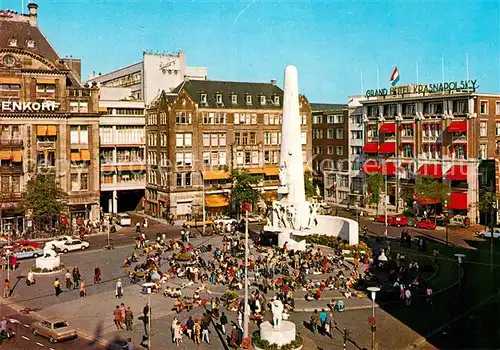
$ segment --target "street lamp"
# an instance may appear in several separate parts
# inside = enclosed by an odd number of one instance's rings
[[[148,333],[147,337],[148,343],[148,349],[150,350],[151,348],[151,299],[152,287],[156,285],[152,282],[142,283],[143,290],[141,291],[145,294],[148,294],[148,321],[147,319],[148,325]]]
[[[369,317],[369,323],[371,327],[372,335],[372,350],[376,349],[375,348],[375,336],[376,329],[375,308],[375,303],[376,293],[381,290],[380,289],[379,287],[374,286],[366,288],[370,293],[371,291],[372,307],[372,313],[371,320]]]

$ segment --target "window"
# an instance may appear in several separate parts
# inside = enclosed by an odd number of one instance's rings
[[[231,97],[232,101],[232,104],[237,104],[237,99],[238,101],[237,97],[239,97],[235,94],[234,93]]]
[[[264,151],[264,163],[267,164],[271,163],[271,156],[270,151]]]
[[[183,186],[183,174],[181,173],[177,173],[176,176],[176,186],[179,187]]]
[[[355,139],[359,140],[363,139],[363,131],[359,130],[353,130],[355,131],[351,131],[351,139]]]
[[[334,146],[327,146],[327,154],[332,155],[334,154]]]
[[[347,175],[340,175],[339,182],[339,187],[348,188],[349,186],[349,176]]]
[[[352,163],[351,170],[352,170],[356,171],[361,170],[362,166],[362,162],[354,161]]]
[[[403,144],[402,147],[402,155],[403,157],[412,158],[413,156],[413,145],[411,144]]]
[[[467,113],[468,108],[468,102],[469,101],[465,100],[454,101],[455,108],[454,112],[456,113],[463,114]]]
[[[351,155],[358,155],[362,154],[362,146],[351,146]]]
[[[184,145],[184,134],[182,134],[178,133],[177,135],[176,133],[176,147],[183,147]]]
[[[201,103],[206,104],[207,102],[207,95],[205,94],[201,94],[201,99],[200,97]]]
[[[301,143],[302,145],[306,145],[307,143],[307,133],[306,131],[302,131],[301,134]]]
[[[242,152],[237,152],[236,155],[236,161],[237,165],[243,165],[244,158],[242,157],[244,157],[244,153]]]
[[[335,132],[333,128],[329,128],[331,129],[328,129],[327,136],[328,139],[334,139],[334,134]]]
[[[226,165],[226,152],[224,151],[220,152],[219,153],[219,165],[223,166]]]
[[[313,129],[313,138],[318,139],[323,139],[323,129],[315,129],[317,128]]]
[[[480,114],[488,114],[488,101],[480,101]]]
[[[88,126],[70,126],[70,143],[73,144],[88,144]]]
[[[495,105],[495,113],[496,115],[500,115],[500,103],[498,100]]]
[[[56,85],[54,84],[39,84],[37,83],[36,87],[36,91],[39,93],[54,93],[56,88]]]
[[[403,124],[402,131],[402,136],[405,137],[413,137],[414,135],[414,125],[412,124]]]
[[[188,152],[190,153],[176,153],[176,165],[179,166],[192,166],[192,153]]]
[[[260,96],[260,103],[261,105],[265,105],[266,103],[266,97],[264,96]]]
[[[487,145],[485,144],[480,144],[480,148],[479,153],[480,153],[479,155],[480,159],[487,159]]]
[[[316,154],[323,154],[323,145],[317,145],[316,148]]]
[[[245,164],[250,164],[251,162],[251,152],[247,151],[248,152],[244,152],[244,158]]]
[[[356,115],[352,116],[351,117],[351,124],[361,124],[362,122],[362,116]]]
[[[191,173],[185,173],[184,176],[184,185],[187,186],[191,186]]]
[[[252,156],[252,164],[254,165],[258,165],[259,163],[259,152],[257,151],[252,151],[251,158]]]
[[[248,105],[252,104],[252,96],[250,95],[246,95],[246,102]]]
[[[181,112],[177,112],[176,115],[176,124],[191,124],[192,122],[191,113]]]
[[[329,124],[333,124],[335,122],[334,119],[334,115],[327,115],[326,117],[328,125]]]
[[[222,94],[217,94],[216,97],[217,104],[222,104],[223,102],[222,98]]]
[[[269,123],[269,116],[268,114],[264,114],[263,119],[264,125],[268,125]]]
[[[335,115],[334,118],[334,123],[343,123],[343,115]]]
[[[343,139],[344,137],[344,130],[340,128],[337,128],[336,131],[336,138],[339,139]]]
[[[301,125],[307,125],[307,116],[306,114],[302,114],[301,117]]]
[[[343,146],[337,146],[336,149],[336,154],[339,155],[343,155]]]
[[[500,136],[500,122],[497,122],[496,125],[496,136]]]
[[[88,190],[88,174],[71,174],[71,191],[75,192]]]
[[[17,45],[17,39],[13,37],[12,37],[8,39],[8,46],[12,47],[16,47]]]
[[[487,135],[487,122],[480,122],[480,136],[482,137],[486,137]]]
[[[274,96],[274,104],[278,106],[280,103],[280,97],[278,96]]]
[[[205,165],[209,165],[210,163],[210,152],[204,152],[203,155],[203,164]]]
[[[378,137],[379,133],[378,134],[378,129],[377,125],[372,124],[367,126],[367,136],[370,137]]]
[[[415,104],[406,104],[405,107],[405,114],[409,116],[414,116],[416,114],[415,111]]]
[[[211,136],[210,142],[211,146],[218,146],[218,135],[217,133],[213,133],[209,135]]]
[[[388,116],[392,116],[393,117],[397,115],[397,105],[388,105],[388,110],[387,114]]]

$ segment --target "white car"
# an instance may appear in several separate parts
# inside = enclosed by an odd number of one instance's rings
[[[66,236],[62,236],[58,237],[51,241],[46,242],[45,245],[46,247],[50,247],[53,249],[58,248],[64,245],[66,242],[75,240],[72,237],[68,236],[64,235]]]
[[[63,245],[57,248],[57,250],[64,253],[68,253],[70,251],[80,250],[84,250],[88,248],[89,247],[89,243],[88,242],[77,239],[72,239],[74,240],[68,241]]]
[[[483,230],[485,231],[476,232],[475,234],[477,237],[484,238],[491,238],[491,230]],[[493,233],[493,238],[500,238],[500,228],[494,228]]]
[[[123,226],[131,226],[131,219],[129,215],[125,213],[121,213],[117,215],[118,225]]]

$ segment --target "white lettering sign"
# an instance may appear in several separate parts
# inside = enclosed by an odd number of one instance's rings
[[[34,102],[7,101],[2,101],[0,106],[2,112],[47,112],[45,111],[51,112],[59,110],[60,103],[54,101]]]

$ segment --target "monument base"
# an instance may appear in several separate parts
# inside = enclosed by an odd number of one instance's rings
[[[53,256],[49,257],[42,257],[36,258],[35,263],[36,268],[40,269],[44,269],[53,270],[60,266],[60,256],[51,257]]]
[[[275,344],[281,346],[288,344],[292,342],[296,339],[296,328],[295,324],[289,321],[285,321],[281,320],[279,328],[275,329],[269,321],[263,322],[260,326],[260,338],[267,341],[271,344]]]

